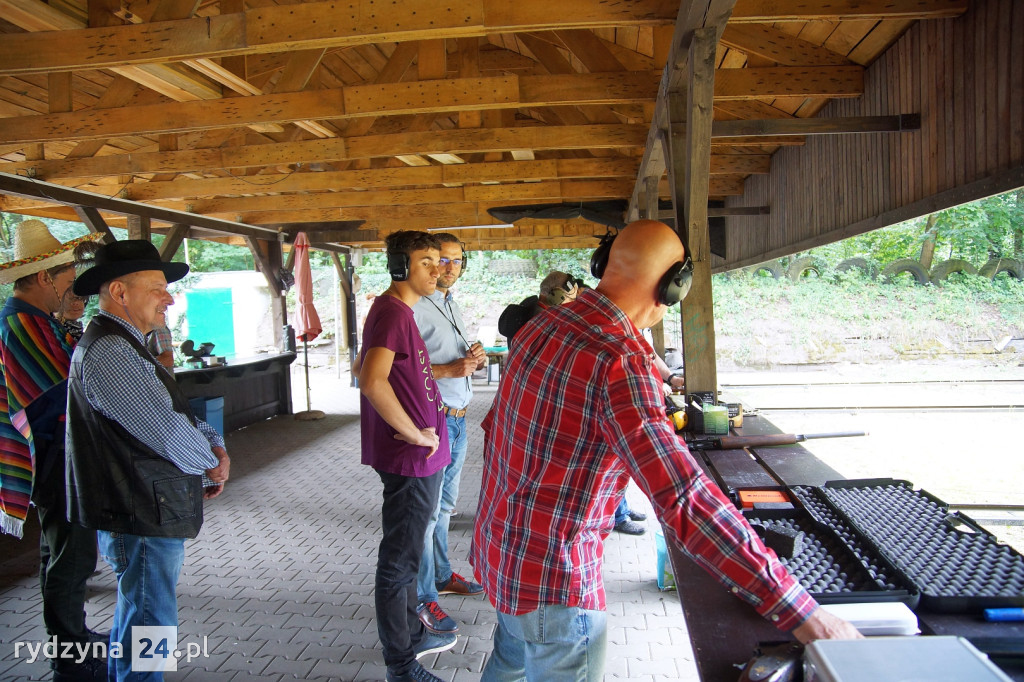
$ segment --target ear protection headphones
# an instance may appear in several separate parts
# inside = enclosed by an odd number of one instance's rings
[[[682,301],[690,289],[692,282],[693,265],[690,257],[686,256],[684,261],[674,263],[662,277],[658,286],[658,302],[669,307]],[[611,248],[616,236],[610,232],[601,238],[599,245],[592,255],[591,260],[591,273],[596,279],[601,279],[607,264]]]
[[[410,259],[408,254],[403,252],[391,253],[387,253],[387,266],[388,272],[393,281],[406,281],[409,275]]]

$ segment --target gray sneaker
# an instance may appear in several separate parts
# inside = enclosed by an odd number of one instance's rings
[[[447,634],[441,634],[433,633],[428,630],[419,645],[415,647],[415,653],[417,660],[427,655],[438,653],[448,650],[454,647],[457,641],[457,635],[449,633]]]

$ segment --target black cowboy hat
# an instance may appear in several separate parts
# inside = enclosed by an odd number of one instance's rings
[[[74,294],[82,296],[99,294],[100,285],[127,274],[143,271],[158,270],[163,272],[168,283],[182,279],[189,271],[189,266],[184,263],[162,261],[156,247],[147,240],[121,240],[104,245],[96,252],[92,266],[76,278],[73,287]]]

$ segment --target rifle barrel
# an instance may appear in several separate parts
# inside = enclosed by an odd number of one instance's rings
[[[836,432],[812,434],[804,434],[800,436],[801,440],[825,438],[857,437],[869,435],[868,432],[862,431],[849,431],[847,432]]]

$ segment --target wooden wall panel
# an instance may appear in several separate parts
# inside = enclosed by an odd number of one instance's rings
[[[866,71],[864,95],[856,99],[835,100],[822,110],[821,117],[864,116],[921,113],[920,131],[884,134],[808,136],[805,146],[781,148],[773,155],[770,174],[749,176],[743,196],[727,199],[727,206],[768,205],[772,211],[768,217],[728,217],[728,260],[716,258],[715,271],[726,270],[793,253],[1015,187],[1024,171],[1024,3],[1011,0],[977,0],[960,18],[919,21]]]

